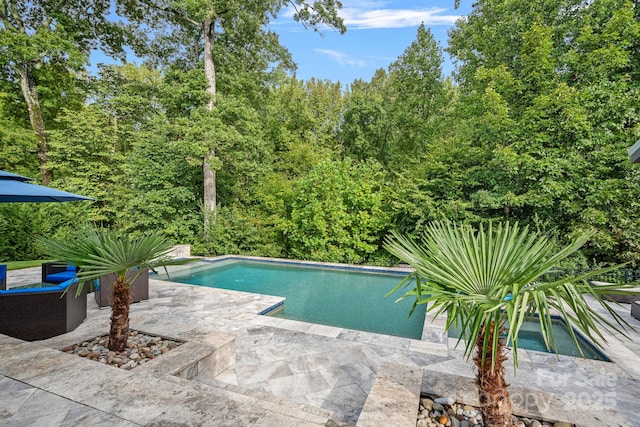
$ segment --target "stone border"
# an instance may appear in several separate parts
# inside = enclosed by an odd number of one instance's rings
[[[409,367],[386,362],[380,366],[375,379],[356,424],[359,427],[414,427],[416,423],[416,418],[418,411],[421,386],[421,369],[417,367]]]
[[[161,356],[150,361],[141,366],[135,368],[135,372],[154,374],[168,374],[190,380],[198,376],[212,379],[235,364],[236,356],[236,342],[234,336],[222,334],[207,337],[207,344],[193,341],[188,341]]]
[[[234,365],[236,358],[236,345],[235,336],[222,333],[210,333],[205,336],[192,339],[188,337],[176,338],[153,332],[145,331],[135,328],[138,333],[162,338],[164,340],[180,341],[180,345],[152,360],[131,370],[139,373],[154,374],[167,374],[187,379],[191,379],[198,375],[207,378],[213,378]],[[92,336],[87,338],[69,338],[59,341],[54,345],[43,343],[46,347],[63,352],[63,348],[86,341],[90,341],[96,337]]]

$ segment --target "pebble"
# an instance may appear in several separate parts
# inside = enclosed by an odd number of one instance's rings
[[[442,397],[423,396],[420,400],[419,409],[416,418],[416,427],[466,427],[483,426],[481,410],[472,406],[456,403],[452,398]],[[573,424],[562,422],[545,422],[529,418],[513,416],[512,423],[513,427],[573,427]]]
[[[438,398],[434,399],[434,402],[443,405],[448,405],[450,406],[454,404],[455,403],[454,399],[450,398]]]
[[[87,341],[64,348],[62,351],[102,363],[128,370],[132,369],[145,363],[152,359],[173,349],[182,344],[180,341],[165,339],[161,337],[148,335],[131,329],[124,352],[119,352],[109,351],[107,346],[108,340],[107,335],[94,338],[93,340]]]
[[[433,406],[433,400],[427,398],[423,398],[422,400],[421,398],[422,406],[429,411],[432,410]]]

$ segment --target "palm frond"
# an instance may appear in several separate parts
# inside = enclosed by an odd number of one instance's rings
[[[68,239],[62,240],[43,238],[37,239],[37,243],[41,250],[54,258],[76,265],[80,269],[76,276],[81,283],[80,288],[87,282],[109,274],[115,274],[126,283],[129,271],[146,267],[153,271],[158,267],[185,263],[190,260],[174,260],[167,256],[173,245],[158,232],[153,232],[137,237],[113,230],[83,229]]]
[[[416,269],[411,281],[406,280],[394,288],[394,292],[412,282],[416,285],[402,297],[416,297],[416,303],[427,304],[427,311],[438,315],[447,314],[447,328],[460,324],[464,328],[460,339],[466,339],[465,356],[471,358],[478,335],[492,325],[497,331],[504,327],[508,329],[506,340],[513,343],[513,365],[517,367],[517,336],[524,322],[537,315],[545,345],[552,350],[556,349],[552,325],[552,315],[555,311],[563,316],[574,341],[579,349],[579,342],[573,330],[574,326],[597,344],[604,341],[603,330],[610,330],[625,335],[624,329],[630,326],[600,297],[605,293],[628,293],[629,286],[615,284],[598,287],[588,285],[587,279],[615,270],[619,265],[549,282],[540,280],[563,260],[573,254],[591,237],[592,233],[585,233],[559,250],[554,242],[539,234],[517,224],[504,223],[483,225],[478,230],[446,222],[429,223],[418,242],[409,237],[393,232],[384,241],[385,250]],[[483,359],[489,346],[494,353],[498,350],[498,333],[484,334]],[[606,309],[608,317],[591,310],[584,295],[588,295]]]

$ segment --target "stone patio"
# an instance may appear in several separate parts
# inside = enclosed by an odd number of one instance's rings
[[[382,367],[388,372],[422,371],[421,391],[448,395],[469,404],[477,402],[471,369],[450,339],[448,351],[438,344],[264,316],[257,314],[281,302],[282,298],[150,280],[150,300],[131,305],[131,328],[187,341],[186,349],[167,359],[158,358],[154,366],[125,371],[64,353],[58,349],[108,331],[110,309],[97,309],[92,294],[88,295],[88,319],[73,332],[43,341],[29,343],[0,335],[0,424],[9,426],[130,425],[290,426],[355,425]],[[520,361],[517,376],[509,378],[517,411],[585,426],[640,426],[640,334],[632,332],[633,341],[619,341],[612,337],[605,351],[615,363],[591,361],[530,351],[519,351]],[[9,285],[39,281],[39,268],[8,273]],[[640,327],[640,321],[631,318],[628,305],[619,308],[622,315],[633,325]]]

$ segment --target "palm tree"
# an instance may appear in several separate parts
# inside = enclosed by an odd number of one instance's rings
[[[63,240],[38,238],[39,247],[48,255],[79,267],[77,277],[79,281],[78,294],[82,292],[83,286],[104,275],[115,274],[117,278],[113,284],[111,322],[108,349],[114,351],[123,351],[126,345],[129,332],[129,313],[131,301],[130,287],[145,266],[154,272],[156,267],[184,263],[184,260],[174,260],[167,256],[173,245],[157,232],[135,237],[113,230],[98,230],[90,228],[75,234],[72,238]],[[132,276],[131,281],[129,275],[131,271],[136,271]]]
[[[600,346],[606,341],[599,327],[617,332],[627,337],[624,328],[630,326],[599,297],[603,294],[624,293],[627,285],[590,286],[586,279],[615,269],[620,266],[595,271],[575,277],[567,277],[549,282],[542,281],[543,276],[581,247],[591,237],[589,233],[582,235],[566,247],[559,248],[555,242],[516,224],[489,225],[478,230],[445,222],[436,222],[428,225],[420,241],[394,233],[385,240],[384,246],[392,254],[413,267],[415,272],[393,289],[389,294],[406,285],[413,288],[401,298],[414,297],[415,302],[411,312],[420,304],[427,304],[427,311],[447,316],[446,328],[457,327],[462,329],[461,340],[465,340],[465,357],[469,360],[472,356],[477,372],[476,379],[485,426],[511,426],[512,405],[504,375],[504,364],[508,342],[512,343],[514,370],[517,366],[518,332],[525,320],[537,316],[547,348],[556,351],[552,326],[552,309],[562,315],[577,347],[581,350],[573,329],[574,326]],[[613,320],[590,309],[583,295],[590,295],[607,310]]]

